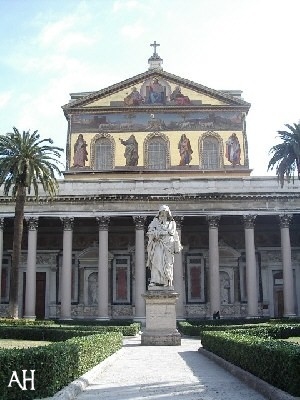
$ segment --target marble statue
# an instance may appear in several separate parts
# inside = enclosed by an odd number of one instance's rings
[[[147,235],[149,239],[147,248],[148,254],[147,266],[151,272],[151,277],[149,287],[158,286],[173,286],[173,276],[174,254],[180,252],[182,248],[176,227],[176,224],[171,214],[169,207],[164,205],[159,208],[159,211],[150,224],[148,230]]]

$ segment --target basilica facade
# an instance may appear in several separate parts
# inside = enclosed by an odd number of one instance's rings
[[[143,296],[149,284],[149,272],[146,267],[147,255],[147,227],[162,205],[167,203],[176,222],[183,249],[174,259],[174,286],[179,295],[176,318],[210,318],[218,311],[222,317],[292,317],[300,314],[300,186],[298,182],[285,184],[282,189],[274,177],[252,177],[249,165],[246,120],[250,105],[238,90],[215,90],[164,71],[154,41],[154,52],[148,61],[148,71],[98,91],[71,94],[70,102],[62,107],[67,122],[66,149],[67,163],[57,196],[51,201],[41,191],[39,201],[29,196],[25,208],[25,223],[20,270],[19,314],[27,318],[68,319],[74,318],[107,320],[124,318],[145,321],[145,305]],[[0,314],[6,316],[9,300],[9,282],[13,234],[14,201],[3,195],[0,187],[0,225],[1,295]]]

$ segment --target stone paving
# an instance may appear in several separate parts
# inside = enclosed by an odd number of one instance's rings
[[[53,399],[96,400],[100,399],[107,400],[170,400],[174,398],[178,400],[262,400],[267,399],[211,360],[197,351],[201,344],[199,339],[183,338],[181,346],[141,346],[139,337],[134,338],[125,339],[123,348],[105,362],[100,364],[80,380],[86,387],[81,388],[77,396],[65,390],[58,393]]]

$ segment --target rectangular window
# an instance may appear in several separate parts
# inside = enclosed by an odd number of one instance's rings
[[[206,169],[217,169],[220,167],[219,162],[219,146],[218,141],[216,138],[212,137],[206,137],[203,141],[203,168]]]
[[[154,138],[149,142],[148,149],[148,168],[151,169],[166,169],[166,145],[162,138]]]
[[[186,261],[187,273],[187,303],[197,303],[205,301],[204,288],[204,257],[200,254],[194,255],[187,255]]]
[[[97,170],[108,170],[112,169],[112,148],[110,140],[106,138],[101,138],[96,142],[95,149],[95,166]]]
[[[119,255],[121,256],[115,255],[113,262],[113,304],[130,304],[131,299],[130,286],[130,256]]]

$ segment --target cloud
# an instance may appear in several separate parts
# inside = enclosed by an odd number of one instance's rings
[[[5,91],[7,92],[3,92],[1,93],[0,91],[0,109],[5,107],[11,99],[12,97],[12,92],[10,91]]]
[[[141,36],[146,32],[145,25],[145,24],[139,21],[136,22],[130,25],[126,25],[121,28],[121,35],[127,38],[134,39],[135,39]]]
[[[64,52],[74,48],[77,49],[82,46],[90,46],[94,44],[96,39],[95,35],[91,34],[87,34],[80,30],[78,26],[83,24],[83,20],[78,20],[77,14],[72,16],[69,16],[60,20],[46,25],[42,30],[38,38],[39,45],[43,48],[55,47],[56,50]]]
[[[113,11],[116,12],[122,11],[125,10],[129,10],[140,9],[145,7],[140,1],[136,0],[128,0],[126,1],[122,0],[118,0],[114,2],[113,7]]]

